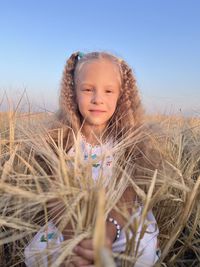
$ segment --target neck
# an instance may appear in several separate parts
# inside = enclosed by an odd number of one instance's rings
[[[102,135],[103,131],[97,127],[91,127],[90,125],[87,125],[83,126],[83,127],[81,131],[84,136],[85,137],[87,142],[92,145],[97,145],[99,144],[99,140],[103,139],[102,138]]]

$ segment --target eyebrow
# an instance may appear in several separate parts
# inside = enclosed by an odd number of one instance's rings
[[[91,83],[83,82],[79,85],[86,85],[93,86]]]
[[[87,82],[83,82],[79,85],[83,86],[84,85],[93,86],[93,84]],[[113,87],[111,88],[118,86],[117,84],[109,84],[104,87],[107,88]]]

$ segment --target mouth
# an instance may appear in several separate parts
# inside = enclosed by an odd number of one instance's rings
[[[102,110],[89,110],[90,112],[97,113],[103,113],[107,111]]]

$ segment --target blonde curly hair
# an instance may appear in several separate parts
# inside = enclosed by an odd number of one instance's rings
[[[114,64],[118,69],[120,74],[121,82],[121,95],[118,100],[117,107],[113,115],[109,121],[105,132],[103,133],[105,137],[109,136],[116,140],[118,138],[123,135],[123,132],[126,132],[130,129],[135,129],[141,125],[143,121],[143,113],[144,113],[139,94],[136,84],[136,80],[133,74],[132,70],[124,60],[120,59],[113,55],[109,53],[105,52],[93,52],[85,54],[78,52],[76,52],[71,55],[67,61],[64,69],[63,74],[61,85],[59,101],[59,109],[57,113],[57,117],[59,121],[65,125],[69,126],[73,130],[75,134],[80,130],[83,120],[83,119],[78,109],[75,97],[75,91],[77,78],[81,69],[83,68],[85,64],[90,62],[94,60],[108,60]]]
[[[142,106],[134,75],[132,70],[124,60],[106,52],[94,52],[83,54],[79,52],[74,52],[69,58],[66,63],[63,73],[61,84],[59,102],[59,109],[56,115],[59,126],[53,127],[51,135],[56,142],[56,143],[60,144],[59,139],[62,143],[62,145],[67,153],[74,144],[74,136],[81,130],[83,119],[79,111],[76,101],[76,85],[79,73],[85,64],[92,62],[94,60],[109,60],[119,71],[121,81],[120,96],[118,100],[116,109],[113,115],[108,122],[106,129],[102,135],[102,139],[111,138],[114,142],[114,144],[119,143],[124,140],[132,140],[127,142],[121,151],[120,157],[117,159],[116,166],[120,166],[120,170],[116,174],[116,178],[118,181],[121,177],[124,169],[130,173],[130,177],[137,180],[138,179],[150,177],[156,168],[161,164],[162,160],[160,153],[155,150],[151,138],[151,134],[154,130],[144,123],[144,110]],[[122,202],[132,203],[135,197],[135,193],[132,186],[128,186],[123,195]],[[62,138],[60,138],[59,132],[60,126],[64,131],[61,135]]]

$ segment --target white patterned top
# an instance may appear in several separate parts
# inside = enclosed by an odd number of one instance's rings
[[[59,253],[58,246],[64,241],[62,234],[58,230],[56,226],[50,221],[47,226],[43,226],[39,232],[35,236],[29,244],[25,249],[24,253],[26,266],[31,267],[35,267],[39,266],[48,267],[48,257],[46,252],[48,244],[48,248],[52,246],[53,253],[52,256],[52,260],[54,260],[58,257]],[[101,168],[104,173],[104,176],[109,179],[112,175],[113,157],[111,153],[113,145],[112,140],[102,145],[95,146],[91,146],[82,136],[80,144],[83,156],[83,160],[86,161],[89,159],[94,160],[94,163],[92,167],[92,177],[97,182]],[[151,210],[147,214],[146,222],[147,224],[146,232],[143,235],[143,237],[140,241],[138,252],[139,256],[141,254],[134,265],[136,267],[152,267],[158,258],[156,253],[157,247],[157,237],[159,232],[155,218]],[[112,246],[112,252],[121,252],[125,251],[127,241],[125,232],[122,228],[119,239],[114,242]],[[141,217],[142,210],[142,206],[132,215],[131,220],[137,220],[138,222]],[[135,241],[138,242],[142,229],[142,225],[139,225],[138,231],[135,234]],[[75,155],[75,150],[73,146],[68,153],[71,156]],[[120,262],[116,262],[117,266],[121,266]],[[105,158],[103,161],[102,157],[105,153]],[[40,265],[37,265],[39,261]],[[132,235],[130,233],[130,238]]]
[[[92,165],[92,176],[95,182],[99,179],[100,171],[102,168],[103,176],[107,178],[111,177],[112,173],[113,160],[113,156],[111,152],[113,146],[113,142],[111,140],[101,145],[97,145],[93,146],[87,142],[86,141],[85,137],[81,135],[81,139],[80,146],[84,161],[90,160],[95,162]],[[69,150],[68,155],[70,156],[74,156],[75,154],[75,148],[73,147]],[[106,180],[104,184],[107,184]],[[105,158],[102,157],[104,156]]]

